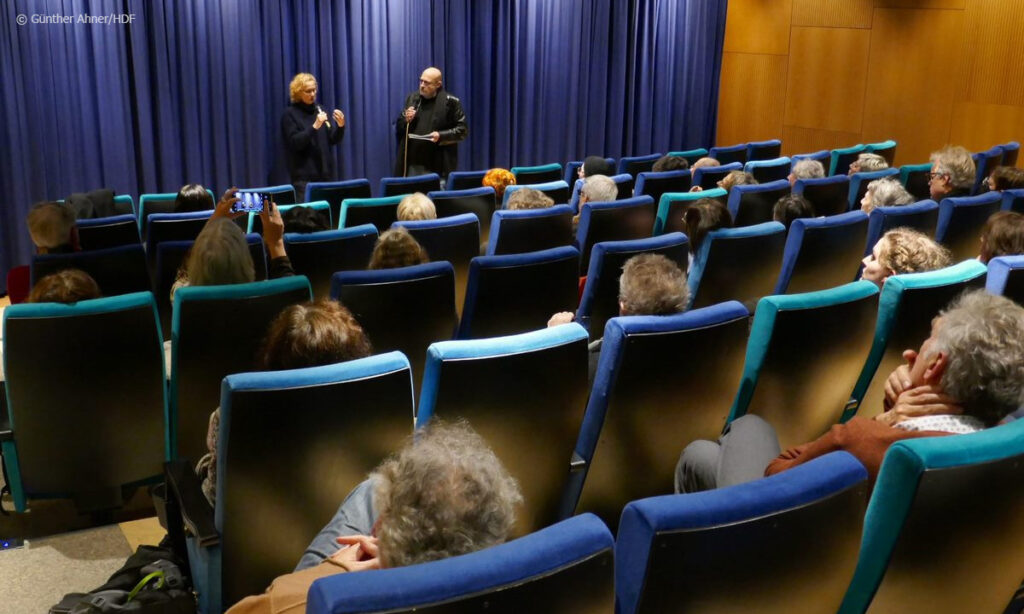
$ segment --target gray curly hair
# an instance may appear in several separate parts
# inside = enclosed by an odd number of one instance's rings
[[[869,200],[872,210],[877,207],[885,207],[912,204],[915,198],[895,179],[889,177],[872,181],[868,184],[867,192],[870,196]]]
[[[962,405],[964,413],[975,416],[991,426],[1024,403],[1024,308],[1004,297],[989,294],[982,289],[962,294],[941,313],[932,349],[947,353],[948,362],[941,380],[944,391]]]
[[[949,175],[951,184],[958,188],[972,188],[976,177],[976,167],[970,152],[962,146],[947,146],[942,149],[931,154],[932,172]]]
[[[463,420],[447,423],[434,418],[408,445],[377,468],[370,477],[374,480],[374,503],[380,517],[376,529],[382,567],[400,567],[464,554],[503,543],[515,524],[515,507],[523,501],[518,485],[483,439]]]
[[[586,178],[581,189],[581,196],[585,196],[588,202],[608,202],[616,200],[618,196],[618,187],[614,180],[607,176],[603,175],[593,175]]]
[[[822,163],[817,160],[811,159],[801,159],[793,164],[792,169],[793,176],[797,179],[808,179],[821,178],[825,177],[825,171]]]

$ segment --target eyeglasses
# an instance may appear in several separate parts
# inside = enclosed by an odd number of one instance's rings
[[[947,176],[947,174],[946,173],[942,173],[930,172],[929,175],[929,181],[941,178]]]

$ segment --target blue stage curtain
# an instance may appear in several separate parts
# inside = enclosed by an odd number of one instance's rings
[[[470,124],[470,138],[460,146],[460,169],[562,162],[594,153],[617,157],[713,144],[727,0],[315,0],[148,0],[14,0],[0,11],[0,70],[3,76],[0,115],[5,127],[0,147],[0,274],[28,260],[32,250],[23,219],[32,203],[104,186],[126,194],[175,191],[186,182],[199,182],[219,193],[230,186],[251,187],[288,181],[281,155],[279,117],[289,101],[288,84],[295,72],[312,72],[319,80],[318,102],[327,110],[342,108],[347,118],[346,137],[336,151],[338,178],[368,177],[374,185],[389,173],[396,150],[394,123],[405,95],[416,88],[419,72],[431,64],[444,70],[446,89],[462,99]],[[17,23],[20,16],[132,15],[131,23],[105,25]]]

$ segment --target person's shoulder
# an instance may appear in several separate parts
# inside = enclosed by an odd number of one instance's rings
[[[445,91],[446,100],[461,104],[461,101],[458,97],[454,95],[449,92]]]

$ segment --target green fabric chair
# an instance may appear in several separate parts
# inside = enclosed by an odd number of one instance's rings
[[[378,233],[384,233],[397,219],[397,207],[404,195],[369,198],[352,198],[346,199],[342,202],[338,221],[338,229],[356,226],[369,223],[373,224],[377,229]]]
[[[716,188],[697,192],[671,192],[662,194],[659,200],[653,231],[654,236],[666,233],[679,231],[685,233],[686,229],[682,221],[682,211],[701,198],[717,198],[724,201],[728,194],[723,188]]]

